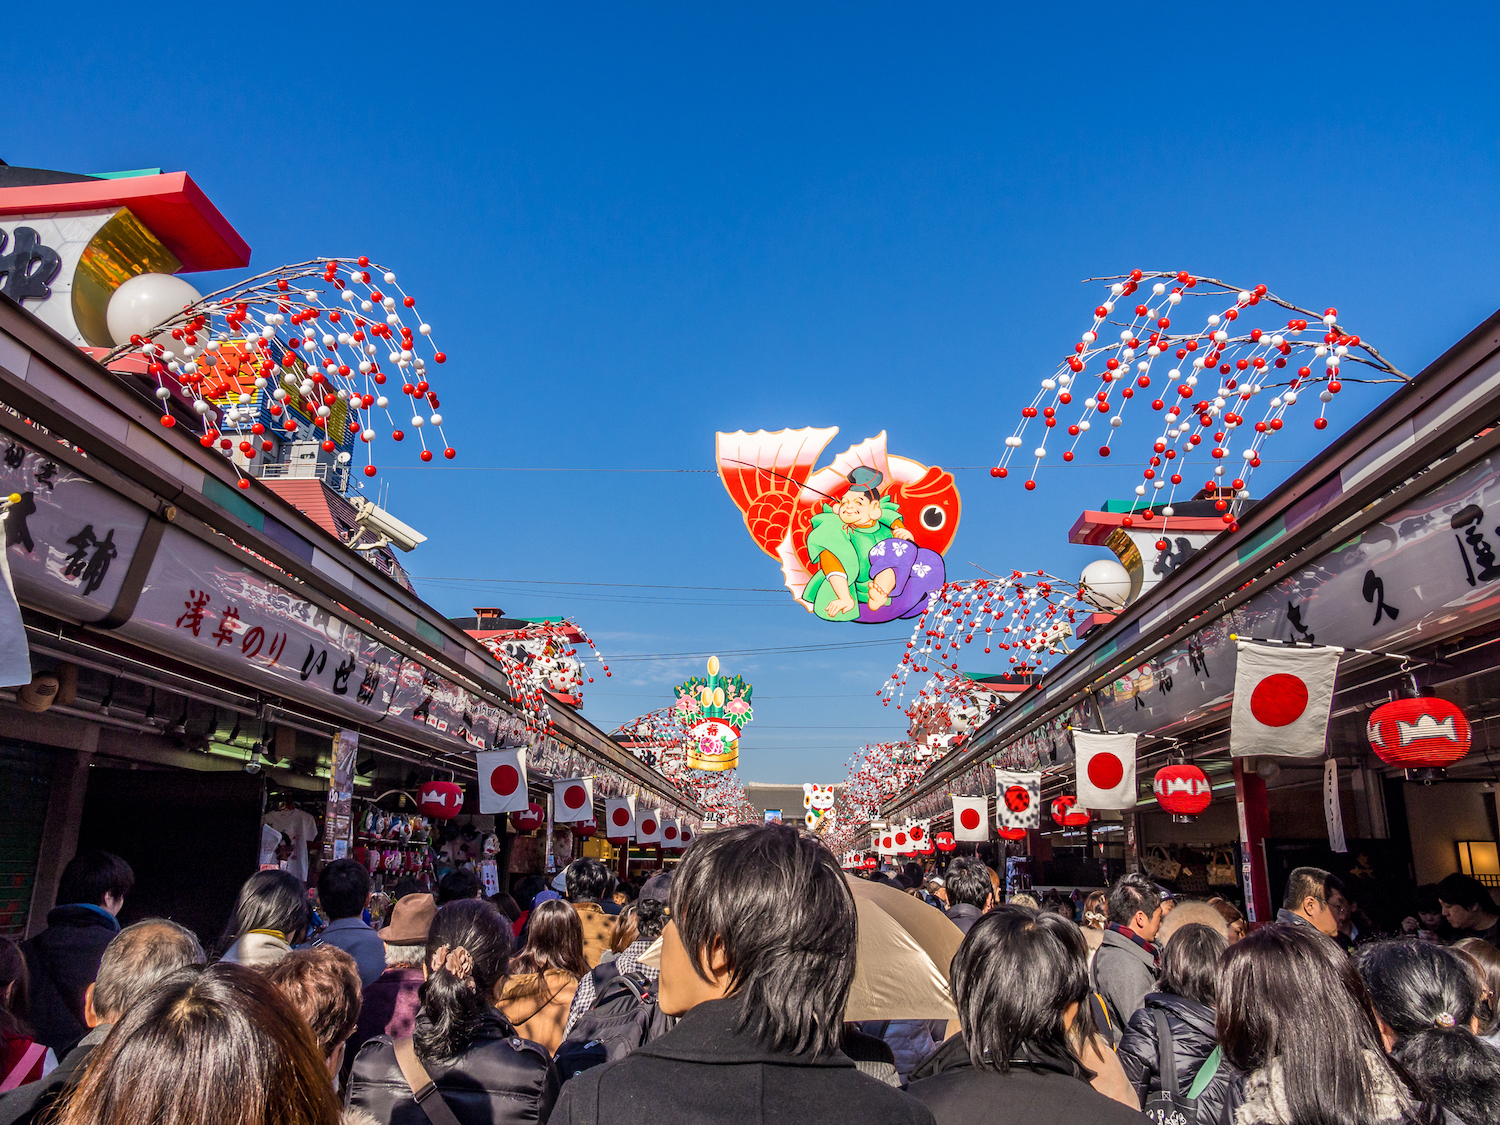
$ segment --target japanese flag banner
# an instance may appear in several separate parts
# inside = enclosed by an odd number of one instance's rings
[[[1017,829],[1039,829],[1041,804],[1041,772],[1012,772],[996,769],[996,816],[999,827]]]
[[[912,847],[919,850],[927,844],[930,834],[929,827],[931,823],[928,819],[910,821],[906,826],[907,836]]]
[[[480,788],[480,813],[499,813],[525,811],[529,804],[524,748],[515,749],[480,752],[475,754]]]
[[[1239,639],[1231,721],[1230,752],[1235,757],[1267,755],[1318,758],[1324,753],[1340,649],[1327,647],[1301,648],[1274,646]]]
[[[1136,734],[1100,734],[1074,730],[1077,802],[1079,807],[1094,810],[1117,810],[1134,809],[1138,799],[1136,779]]]
[[[985,841],[989,839],[988,810],[989,801],[987,797],[965,797],[953,796],[952,800],[953,804],[953,834],[956,841]]]
[[[678,847],[680,840],[679,824],[677,819],[664,817],[662,821],[661,834],[661,841],[664,847],[671,848]]]
[[[638,810],[636,826],[636,842],[641,844],[661,842],[662,817],[660,808],[646,808]]]
[[[591,778],[556,779],[553,784],[554,804],[554,821],[558,823],[574,823],[593,819],[592,782]]]
[[[895,830],[889,828],[878,837],[876,849],[881,856],[892,856],[897,854],[897,848],[895,842]]]
[[[607,839],[628,840],[634,835],[636,816],[636,796],[632,795],[624,798],[611,798],[606,801],[604,826]]]

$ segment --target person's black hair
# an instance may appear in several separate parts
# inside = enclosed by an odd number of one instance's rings
[[[1299,911],[1307,897],[1311,897],[1326,905],[1329,894],[1335,888],[1331,883],[1332,877],[1328,871],[1318,868],[1309,866],[1296,868],[1289,874],[1282,905],[1284,909],[1294,912]]]
[[[416,878],[407,876],[398,881],[390,891],[391,896],[395,901],[412,894],[428,893],[428,886]]]
[[[523,911],[530,910],[534,903],[535,896],[544,890],[548,889],[547,881],[539,875],[525,875],[514,884],[512,892]]]
[[[1496,908],[1489,889],[1473,876],[1456,873],[1447,876],[1436,885],[1438,898],[1443,902],[1469,910],[1480,910],[1486,913],[1496,913]]]
[[[1401,1118],[1409,1120],[1419,1115],[1404,1074],[1387,1060],[1374,1007],[1352,960],[1331,940],[1302,924],[1271,924],[1249,934],[1227,950],[1219,979],[1216,1032],[1226,1060],[1246,1074],[1276,1063],[1280,1072],[1285,1120],[1320,1125],[1363,1125],[1388,1119],[1379,1102],[1394,1086]]]
[[[1163,897],[1157,886],[1144,876],[1137,873],[1130,873],[1119,878],[1109,889],[1107,903],[1109,920],[1115,924],[1128,927],[1138,912],[1144,912],[1148,917],[1154,913],[1163,901]]]
[[[925,877],[921,865],[915,862],[909,862],[903,866],[902,872],[905,877],[908,887],[917,887],[922,885]]]
[[[483,897],[483,885],[479,876],[474,872],[466,868],[456,868],[443,876],[439,881],[435,901],[439,907],[452,902]]]
[[[599,903],[612,893],[615,878],[607,866],[597,859],[585,857],[574,861],[567,867],[565,875],[566,897],[572,903],[589,902]]]
[[[621,882],[617,880],[612,893],[623,893],[629,902],[634,902],[638,897],[638,892],[636,888],[627,882]]]
[[[417,1054],[424,1059],[446,1060],[456,1058],[472,1044],[497,989],[506,978],[513,945],[512,927],[496,908],[482,900],[466,899],[447,904],[437,911],[428,935],[425,954],[428,977],[419,990],[420,1012],[413,1034]]]
[[[1228,946],[1227,938],[1209,926],[1199,923],[1186,923],[1173,933],[1162,950],[1161,963],[1160,990],[1191,1000],[1210,1008],[1215,1007],[1216,1001],[1220,958]]]
[[[1090,1030],[1088,953],[1081,929],[1057,915],[1010,904],[998,906],[975,922],[954,957],[950,970],[950,987],[972,1063],[978,1069],[1008,1073],[1012,1064],[1061,1055],[1072,1063],[1078,1076],[1092,1079],[1074,1047]],[[1069,1029],[1064,1020],[1067,1008],[1077,1003],[1076,1021],[1085,1020],[1084,1027]]]
[[[60,878],[56,900],[60,905],[75,904],[103,905],[106,892],[123,899],[131,892],[135,883],[134,873],[129,863],[117,855],[101,850],[92,850],[77,854],[66,866]]]
[[[990,868],[976,857],[957,857],[949,863],[945,874],[946,884],[950,905],[967,904],[983,910],[986,902],[994,894],[994,886],[990,876]]]
[[[1415,1081],[1425,1100],[1440,1104],[1466,1122],[1495,1121],[1500,1117],[1500,1053],[1474,1036],[1469,1025],[1478,1013],[1480,994],[1472,970],[1453,952],[1426,942],[1390,941],[1364,946],[1355,958],[1378,1015],[1398,1038],[1391,1054]]]
[[[276,868],[255,873],[243,885],[219,943],[219,951],[221,955],[239,938],[251,930],[271,930],[281,933],[289,945],[295,946],[305,939],[311,913],[304,884],[288,872]]]
[[[368,871],[353,858],[334,860],[323,868],[318,877],[319,900],[328,921],[361,916],[370,894],[371,882]]]
[[[668,904],[658,899],[646,898],[638,900],[634,905],[637,912],[637,921],[636,940],[648,940],[653,941],[661,935],[669,918]]]
[[[513,923],[520,918],[522,912],[521,908],[512,895],[504,891],[488,896],[488,901]]]
[[[1415,898],[1415,912],[1433,915],[1441,915],[1441,905],[1437,884],[1433,883],[1418,887]]]
[[[838,1048],[845,1004],[853,981],[857,923],[854,899],[836,859],[824,846],[787,825],[764,824],[735,827],[698,837],[687,850],[672,882],[671,916],[683,944],[701,976],[700,953],[720,946],[728,963],[731,994],[742,998],[741,1026],[773,1050],[826,1056]]]

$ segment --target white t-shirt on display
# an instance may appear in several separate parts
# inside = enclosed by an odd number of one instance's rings
[[[284,865],[285,869],[305,882],[308,874],[308,858],[307,851],[309,843],[316,840],[319,834],[316,819],[301,809],[289,808],[266,814],[262,823],[288,835],[292,843],[294,852]]]

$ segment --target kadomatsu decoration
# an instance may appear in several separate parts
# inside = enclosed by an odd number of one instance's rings
[[[852,446],[822,469],[813,470],[817,460],[838,428],[717,433],[716,454],[719,474],[758,547],[781,563],[786,586],[807,610],[828,621],[875,623],[919,616],[945,581],[944,554],[952,542],[960,520],[960,499],[951,473],[886,453],[886,433]]]
[[[674,689],[678,699],[674,709],[680,713],[688,735],[687,755],[689,768],[714,772],[734,769],[738,763],[738,742],[741,730],[753,718],[750,700],[753,688],[740,676],[721,676],[719,659],[715,655],[707,661],[708,678],[695,677]]]

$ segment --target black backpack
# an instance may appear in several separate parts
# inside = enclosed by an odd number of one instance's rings
[[[596,1066],[623,1058],[639,1047],[656,1039],[670,1029],[677,1021],[661,1012],[655,986],[640,974],[616,974],[599,987],[593,1007],[580,1017],[566,1040],[559,1046],[554,1059],[560,1079],[564,1081]]]

